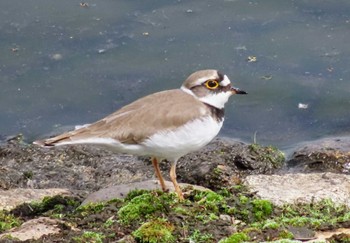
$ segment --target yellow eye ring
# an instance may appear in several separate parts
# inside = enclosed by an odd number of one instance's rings
[[[215,80],[208,80],[205,82],[205,86],[209,89],[215,89],[219,87],[219,82]]]

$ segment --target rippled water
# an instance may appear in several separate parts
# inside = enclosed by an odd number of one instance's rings
[[[220,135],[252,142],[255,136],[257,142],[287,148],[298,142],[332,135],[350,135],[350,71],[350,1],[272,0],[257,1],[235,0],[139,1],[118,0],[82,2],[69,0],[52,1],[48,0],[2,1],[0,12],[0,134],[4,136],[22,132],[29,141],[63,127],[92,122],[141,96],[157,91],[179,87],[184,79],[195,70],[209,68],[220,69],[229,76],[236,86],[247,91],[250,95],[233,97],[226,109],[226,120]]]

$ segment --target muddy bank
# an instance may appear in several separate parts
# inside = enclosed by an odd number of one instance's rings
[[[92,146],[69,146],[47,149],[22,142],[21,137],[15,137],[0,147],[0,189],[6,190],[13,188],[55,188],[59,187],[90,192],[106,187],[155,178],[153,168],[149,158],[117,154]],[[222,139],[217,139],[200,151],[185,156],[179,160],[177,168],[178,181],[199,185],[214,189],[225,185],[229,185],[240,178],[252,174],[272,174],[283,166],[284,158],[282,153],[275,148],[256,145],[249,145],[239,142]],[[165,178],[169,179],[170,162],[165,161],[160,164]]]
[[[154,191],[159,185],[154,184],[154,171],[149,158],[115,154],[102,149],[90,146],[75,146],[46,149],[24,143],[21,137],[17,136],[0,145],[0,207],[11,211],[4,211],[3,221],[14,215],[13,225],[3,228],[0,232],[12,229],[13,236],[20,236],[24,230],[48,223],[48,228],[52,227],[52,232],[38,237],[36,242],[57,242],[57,239],[80,242],[89,241],[89,237],[97,237],[94,242],[108,242],[123,239],[127,242],[144,241],[142,234],[138,235],[144,222],[155,223],[171,230],[172,241],[183,242],[196,238],[198,242],[216,242],[241,232],[252,241],[257,242],[270,239],[294,239],[303,238],[314,239],[320,227],[310,223],[297,223],[280,219],[284,205],[303,204],[309,210],[309,204],[322,203],[329,204],[328,212],[334,212],[330,217],[334,217],[334,224],[328,225],[320,222],[322,230],[336,230],[342,227],[350,228],[350,215],[346,216],[350,195],[349,154],[350,138],[332,138],[301,144],[286,160],[283,153],[274,147],[249,144],[222,138],[217,139],[201,150],[183,157],[179,162],[177,168],[178,181],[204,187],[199,191],[189,186],[183,186],[186,200],[182,203],[173,198]],[[152,204],[159,197],[166,197],[169,202],[163,201],[159,204],[168,207],[162,211],[161,222],[158,213],[133,221],[132,225],[126,226],[120,221],[120,210],[133,200],[127,193],[135,188],[151,190],[151,196],[140,194],[141,198],[152,197]],[[119,197],[117,204],[106,204],[101,212],[89,211],[77,216],[78,207],[87,197],[89,202],[101,202]],[[39,202],[55,195],[68,199],[50,200],[47,206],[26,205],[30,202]],[[300,235],[289,226],[305,227],[307,232],[313,232],[312,236]],[[165,179],[169,178],[170,163],[164,161],[161,166]],[[246,232],[246,228],[256,223],[261,224],[254,232]],[[271,228],[264,226],[265,220],[276,221],[277,226]],[[256,217],[256,204],[260,205],[264,217]],[[227,206],[215,209],[210,199]],[[211,204],[203,210],[201,203]],[[190,216],[187,212],[195,213],[196,217]],[[187,230],[178,229],[185,225]],[[113,226],[106,229],[106,224]],[[87,216],[86,221],[80,220]],[[298,213],[295,208],[295,218]],[[339,232],[346,235],[344,230]],[[119,232],[112,236],[112,232]],[[35,241],[27,239],[29,243]]]

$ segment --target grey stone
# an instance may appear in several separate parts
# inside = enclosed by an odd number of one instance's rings
[[[59,233],[60,229],[57,225],[61,222],[58,220],[52,219],[45,217],[41,217],[39,218],[33,219],[26,222],[21,225],[21,226],[10,231],[2,234],[0,234],[0,239],[2,239],[10,236],[14,238],[16,238],[21,241],[31,240],[35,240],[45,235],[54,234]]]
[[[302,202],[303,203],[309,203],[313,201],[319,201],[323,199],[329,199],[338,204],[344,204],[350,206],[350,175],[327,172],[328,173],[310,173],[306,174],[302,173],[275,175],[251,175],[244,179],[244,184],[248,186],[252,192],[256,192],[259,197],[269,200],[278,205],[282,205],[288,203]]]
[[[62,188],[40,189],[33,189],[15,188],[17,189],[4,190],[0,190],[0,210],[8,210],[12,209],[21,204],[36,201],[41,201],[44,197],[51,196],[61,195],[64,196],[70,196],[73,194],[67,189]]]
[[[149,180],[145,181],[137,182],[125,184],[104,188],[91,194],[83,201],[82,205],[89,203],[93,203],[107,201],[118,198],[121,199],[125,197],[130,191],[137,189],[142,190],[140,189],[149,190],[161,189],[160,184],[159,186],[158,180]],[[199,186],[192,185],[184,183],[179,183],[181,188],[189,188],[199,190],[209,190],[209,189]],[[170,190],[168,191],[174,192],[174,188],[172,182],[168,181],[165,181],[166,187]]]

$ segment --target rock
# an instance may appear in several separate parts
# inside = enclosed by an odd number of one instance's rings
[[[153,166],[149,158],[113,153],[95,146],[66,146],[49,149],[44,149],[37,146],[26,144],[16,137],[6,144],[0,147],[0,189],[7,189],[20,187],[41,188],[67,188],[71,190],[83,190],[91,192],[114,185],[119,185],[137,181],[149,180],[155,178]],[[178,181],[202,186],[213,189],[217,189],[237,183],[241,177],[251,174],[270,174],[277,170],[283,165],[284,157],[280,151],[271,147],[263,147],[255,144],[251,145],[227,139],[217,139],[199,151],[187,155],[180,159],[177,168]],[[165,179],[169,179],[169,174],[171,163],[164,162],[160,164]]]
[[[93,203],[107,201],[117,198],[123,199],[131,190],[139,189],[150,190],[161,189],[158,180],[146,180],[148,181],[143,181],[114,186],[102,189],[89,195],[83,202],[82,205],[93,202]],[[192,185],[183,183],[179,183],[181,188],[192,188],[198,190],[209,190],[209,189],[199,186]],[[173,183],[169,181],[164,181],[168,189],[173,192],[175,191],[173,185]]]
[[[21,225],[21,226],[10,231],[2,234],[0,234],[0,239],[3,239],[7,237],[11,237],[16,238],[21,241],[31,240],[35,240],[45,235],[54,234],[59,233],[60,229],[58,225],[58,224],[62,223],[58,220],[52,219],[45,217],[38,217],[40,218],[33,219],[26,222]]]
[[[345,241],[335,241],[335,239],[344,235],[348,235],[348,240],[350,237],[350,229],[348,228],[339,228],[339,229],[328,231],[320,231],[316,232],[314,240],[307,241],[303,241],[306,242],[310,243],[329,242],[347,242]],[[331,238],[334,238],[334,241],[331,241]]]
[[[136,243],[136,241],[133,236],[129,235],[126,236],[121,239],[116,242],[118,243]]]
[[[257,195],[264,199],[271,200],[274,204],[281,205],[287,203],[292,203],[299,202],[304,203],[309,203],[313,201],[319,201],[323,199],[330,199],[337,204],[344,204],[350,207],[350,175],[339,174],[329,172],[325,173],[311,173],[305,174],[301,173],[277,175],[251,175],[244,179],[244,184],[248,186],[250,190],[257,193]]]
[[[177,172],[178,180],[184,182],[192,184],[199,185],[215,190],[237,184],[242,177],[253,174],[271,174],[281,168],[284,163],[284,154],[280,151],[270,146],[266,147],[255,144],[249,145],[238,141],[221,138],[217,138],[203,149],[189,154],[180,159],[177,166]]]
[[[73,190],[78,190],[95,191],[101,188],[115,184],[122,184],[143,179],[151,179],[154,174],[154,171],[151,162],[148,163],[135,156],[119,154],[114,154],[111,152],[92,146],[67,146],[49,149],[44,149],[37,146],[18,143],[8,143],[0,148],[0,189],[8,189],[20,187],[41,188],[67,188]]]
[[[305,142],[299,145],[292,155],[291,159],[287,163],[288,170],[291,172],[330,172],[350,174],[350,137],[340,137],[338,138],[326,138],[310,142]]]
[[[4,190],[0,190],[0,210],[10,210],[21,204],[36,201],[41,201],[44,197],[51,196],[59,195],[66,196],[70,196],[73,194],[67,189],[60,188],[42,189],[29,189],[15,188],[17,189]]]

